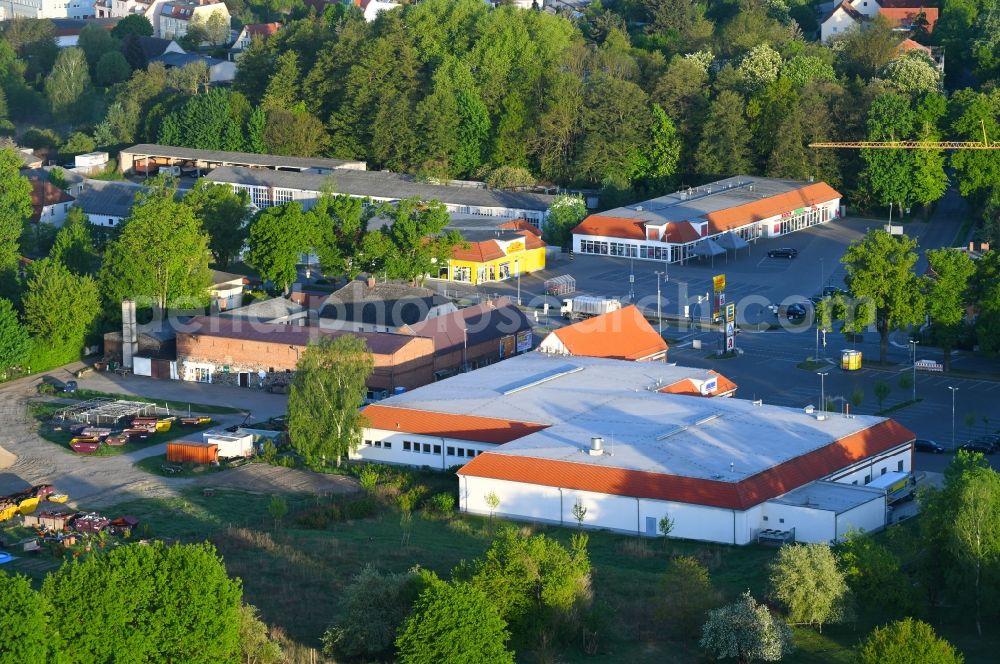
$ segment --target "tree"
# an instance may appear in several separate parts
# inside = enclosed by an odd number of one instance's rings
[[[36,346],[44,348],[65,362],[77,359],[93,322],[100,313],[100,298],[96,282],[89,276],[77,276],[61,263],[48,258],[31,264],[23,301],[25,324],[35,340]]]
[[[973,595],[977,633],[982,636],[982,612],[984,576],[1000,558],[1000,475],[991,469],[975,468],[970,470],[958,495],[958,500],[954,521],[951,549],[956,558],[969,577]]]
[[[31,349],[31,342],[26,329],[21,323],[15,309],[9,300],[0,298],[0,376],[5,378],[9,369],[21,365],[27,358]]]
[[[876,627],[860,647],[858,658],[859,664],[963,664],[965,658],[946,641],[937,636],[932,627],[925,622],[908,617],[882,627]]]
[[[422,280],[427,274],[436,273],[439,266],[446,264],[453,248],[463,242],[457,231],[443,232],[451,220],[444,205],[437,201],[422,202],[416,199],[405,199],[392,206],[384,206],[380,213],[391,218],[392,223],[366,235],[363,242],[362,255],[365,263],[362,267],[372,273],[384,273],[388,279]]]
[[[422,583],[417,573],[413,571],[401,574],[383,573],[368,563],[346,586],[341,594],[341,619],[327,629],[323,636],[324,654],[331,658],[376,660],[390,657],[397,633],[409,613],[420,591]]]
[[[243,190],[235,191],[228,185],[216,185],[204,180],[199,180],[193,189],[185,195],[184,202],[189,205],[208,235],[208,245],[216,263],[224,270],[228,267],[230,261],[237,257],[242,249],[246,235],[246,223],[249,213],[247,193]]]
[[[879,77],[901,93],[911,95],[938,91],[941,86],[941,75],[932,60],[924,53],[920,51],[912,51],[902,56],[895,58],[882,67],[879,73]]]
[[[848,585],[860,604],[866,607],[877,607],[889,613],[904,614],[916,606],[916,601],[908,578],[902,569],[901,561],[890,549],[863,532],[851,531],[842,543],[837,546],[836,553]]]
[[[971,282],[976,270],[976,265],[966,253],[947,249],[932,249],[925,252],[931,273],[925,279],[928,309],[936,340],[944,352],[944,371],[950,371],[951,352],[958,335],[959,327],[964,320]]]
[[[298,277],[297,267],[301,254],[311,248],[314,243],[311,230],[307,225],[301,204],[297,201],[261,210],[250,224],[247,240],[246,263],[257,270],[263,279],[269,281],[286,293]]]
[[[443,661],[458,664],[514,664],[514,655],[505,645],[509,637],[506,624],[488,596],[482,591],[468,583],[447,583],[438,580],[422,592],[414,605],[413,612],[403,625],[396,641],[400,664],[438,664]]]
[[[782,56],[768,44],[764,43],[756,46],[744,57],[737,68],[737,74],[740,78],[743,90],[749,94],[755,93],[777,80],[783,61]]]
[[[872,319],[858,318],[845,322],[845,329],[858,333],[872,322],[880,336],[880,362],[885,364],[888,347],[888,336],[891,331],[921,321],[924,313],[924,303],[918,280],[913,270],[917,257],[915,250],[916,242],[904,235],[896,238],[883,230],[872,230],[861,239],[852,243],[841,260],[847,271],[846,281],[854,298],[871,308]]]
[[[894,31],[894,26],[882,16],[877,16],[863,27],[851,30],[841,39],[839,69],[849,78],[860,77],[865,80],[871,79],[891,60],[896,56],[899,40]]]
[[[578,524],[578,528],[582,529],[583,522],[585,521],[587,514],[587,508],[579,498],[574,504],[572,511],[572,515]]]
[[[484,557],[475,563],[468,580],[489,597],[503,619],[509,623],[516,634],[523,636],[530,630],[543,629],[578,606],[585,604],[590,598],[590,564],[586,549],[586,536],[574,542],[573,549],[569,550],[558,542],[543,535],[524,535],[510,527],[502,527]]]
[[[682,145],[675,123],[659,105],[653,104],[652,109],[651,139],[649,144],[647,157],[639,167],[637,175],[647,181],[647,185],[658,193],[667,187],[669,182],[676,172],[680,158]]]
[[[586,204],[582,196],[573,194],[559,194],[553,201],[543,225],[543,235],[546,242],[552,246],[566,247],[572,242],[572,231],[587,215]]]
[[[801,87],[813,81],[836,81],[836,73],[830,63],[814,55],[804,55],[800,54],[793,57],[784,63],[781,68],[781,76],[789,79],[796,87]]]
[[[267,123],[264,132],[264,143],[269,154],[311,157],[323,153],[329,138],[323,125],[317,118],[305,111],[289,111],[276,109],[267,113]]]
[[[131,14],[118,21],[111,31],[111,36],[120,40],[125,40],[129,35],[142,36],[153,36],[153,27],[149,20],[144,16],[140,14]]]
[[[349,196],[323,194],[307,214],[307,222],[316,238],[315,250],[320,261],[321,271],[326,274],[345,274],[351,278],[355,278],[360,270],[355,257],[361,247],[373,209],[368,200]]]
[[[900,211],[914,201],[913,190],[914,150],[903,150],[867,149],[862,151],[862,156],[867,164],[867,174],[872,187],[880,203],[889,206],[898,205]],[[875,141],[900,140],[911,137],[914,132],[914,116],[907,98],[898,94],[886,94],[875,99],[868,113],[868,139]]]
[[[94,151],[97,147],[93,138],[82,132],[73,132],[60,149],[60,154],[68,156],[73,156]],[[56,184],[64,190],[67,186],[64,179],[62,185]],[[52,172],[50,171],[50,179]]]
[[[288,410],[288,428],[291,444],[312,466],[333,458],[339,468],[341,459],[357,448],[365,421],[359,410],[362,404],[366,383],[373,371],[373,358],[363,338],[347,335],[335,337],[323,336],[318,342],[310,344],[299,359],[290,392]]]
[[[971,89],[963,89],[955,92],[949,99],[949,115],[954,136],[958,140],[982,141],[984,133],[991,138],[1000,134],[1000,97],[995,93],[991,95]],[[952,154],[950,161],[955,171],[959,189],[962,196],[980,199],[988,195],[1000,180],[1000,155],[994,150],[959,150]]]
[[[82,49],[73,47],[61,50],[51,72],[45,80],[45,91],[50,103],[54,115],[59,116],[76,117],[79,112],[78,104],[90,85],[90,79],[86,58]]]
[[[11,148],[2,148],[0,152],[0,182],[5,183],[0,189],[0,274],[16,269],[20,257],[19,240],[24,222],[32,215],[31,193],[32,189],[30,181],[20,174],[21,160]],[[3,278],[12,278],[8,275]]]
[[[258,609],[252,605],[244,604],[240,610],[240,623],[239,638],[241,661],[251,664],[278,664],[284,661],[280,645],[269,638],[267,625],[258,618]]]
[[[113,51],[102,55],[96,65],[94,79],[99,85],[106,86],[110,86],[128,79],[131,73],[131,68],[126,58],[121,52]]]
[[[204,306],[207,300],[207,290],[210,283],[208,238],[190,206],[175,198],[176,183],[171,179],[158,176],[148,182],[148,188],[139,193],[119,237],[108,246],[99,278],[109,311],[117,311],[123,299],[135,299],[140,306],[151,306],[161,311],[176,307]]]
[[[286,499],[282,496],[277,494],[272,496],[268,509],[269,513],[274,520],[275,524],[275,529],[277,529],[280,522],[288,513],[288,505]]]
[[[266,110],[278,110],[293,111],[300,100],[299,80],[301,76],[298,63],[298,57],[294,51],[287,51],[278,56],[274,71],[262,99],[262,107]]]
[[[884,402],[891,390],[889,384],[883,381],[877,381],[874,386],[873,390],[879,405],[879,411],[883,411]]]
[[[18,664],[24,662],[55,661],[58,638],[49,627],[49,608],[43,597],[33,589],[29,580],[22,576],[10,576],[0,571],[0,631],[5,635],[0,645],[0,661],[4,664]]]
[[[484,496],[484,501],[490,512],[490,522],[492,523],[495,513],[500,505],[500,497],[493,491],[491,491]]]
[[[169,546],[156,542],[150,545],[131,544],[110,549],[104,553],[68,562],[45,579],[41,594],[51,603],[53,631],[62,636],[66,658],[72,661],[192,661],[237,663],[239,659],[240,641],[241,583],[229,577],[213,546],[209,544],[180,544]]]
[[[62,226],[57,233],[52,247],[49,253],[49,258],[62,264],[76,275],[88,275],[93,272],[97,263],[97,256],[93,242],[91,225],[87,216],[80,208],[74,206],[70,209]]]
[[[742,664],[757,660],[768,661],[777,661],[794,650],[790,629],[781,621],[773,616],[766,606],[758,604],[747,590],[735,603],[711,611],[702,631],[700,645],[718,659],[734,657]]]
[[[976,263],[976,272],[972,282],[972,301],[977,303],[979,310],[979,314],[976,319],[975,326],[978,341],[981,349],[987,352],[995,352],[1000,346],[1000,251],[993,250],[983,255]]]
[[[695,165],[699,173],[707,177],[721,177],[749,172],[750,167],[749,152],[749,139],[750,133],[744,115],[744,104],[739,95],[729,90],[723,90],[709,106],[708,117],[703,127],[702,137],[695,155]]]
[[[669,561],[663,581],[660,607],[663,623],[671,629],[677,637],[684,639],[694,636],[705,622],[709,609],[719,606],[719,594],[712,586],[708,569],[695,558],[690,556],[676,556]]]
[[[258,106],[252,110],[247,120],[246,145],[249,152],[261,154],[266,151],[265,134],[267,123],[267,116],[264,110]]]
[[[839,568],[837,560],[829,546],[822,544],[796,544],[782,546],[770,567],[771,596],[787,608],[789,621],[798,624],[816,625],[821,632],[824,623],[842,622],[848,616],[850,600],[843,571]]]
[[[536,181],[536,179],[529,170],[523,167],[515,166],[500,166],[490,171],[484,180],[488,187],[496,189],[510,189],[522,187],[531,187]]]

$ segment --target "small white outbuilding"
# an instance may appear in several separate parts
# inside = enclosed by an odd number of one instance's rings
[[[248,458],[254,455],[253,435],[248,433],[232,433],[214,430],[203,433],[203,441],[206,443],[215,443],[218,447],[218,454],[219,458],[236,458],[241,457]]]

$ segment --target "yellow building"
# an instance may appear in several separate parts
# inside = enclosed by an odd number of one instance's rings
[[[518,275],[544,269],[546,246],[538,235],[538,231],[534,228],[522,230],[502,230],[497,237],[476,242],[467,242],[465,246],[456,247],[446,269],[441,271],[441,278],[475,285],[488,282],[502,281]]]

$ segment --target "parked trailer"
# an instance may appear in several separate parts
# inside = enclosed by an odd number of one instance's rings
[[[200,464],[214,463],[218,461],[219,453],[217,444],[198,441],[173,441],[167,443],[166,460],[171,463],[183,463],[188,462]]]
[[[619,299],[588,296],[578,296],[573,298],[563,300],[560,312],[563,316],[569,319],[586,318],[606,314],[623,308]]]
[[[550,295],[557,296],[567,295],[576,291],[576,282],[575,278],[569,275],[560,275],[544,282],[545,292]]]

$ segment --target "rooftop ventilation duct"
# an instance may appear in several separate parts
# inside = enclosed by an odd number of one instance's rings
[[[591,438],[591,442],[589,452],[590,456],[599,456],[604,454],[604,450],[603,447],[604,441],[602,437],[595,436]]]

